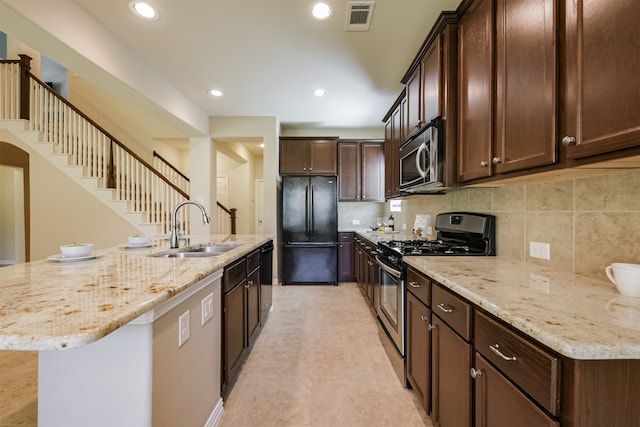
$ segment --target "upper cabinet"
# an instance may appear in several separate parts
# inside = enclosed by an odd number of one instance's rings
[[[452,12],[443,12],[425,40],[418,54],[402,80],[405,85],[405,98],[403,108],[405,112],[402,140],[406,141],[420,132],[423,127],[435,118],[452,119],[455,124],[455,97],[450,97],[455,94],[456,68],[457,18],[456,14]]]
[[[555,0],[480,0],[474,2],[462,17],[459,27],[459,77],[458,180],[462,182],[494,175],[553,164],[557,161],[556,30],[557,13]]]
[[[338,149],[339,201],[384,201],[384,178],[385,174],[384,159],[384,146],[382,141],[339,141]]]
[[[282,137],[280,140],[280,175],[296,175],[300,174],[319,175],[337,175],[337,138]]]
[[[564,3],[564,15],[562,44],[561,91],[561,127],[560,132],[564,153],[568,159],[577,159],[627,148],[640,147],[640,8],[636,1],[571,0]]]
[[[403,91],[394,104],[394,106],[384,119],[385,123],[384,157],[385,163],[385,198],[392,198],[400,195],[399,148],[402,142],[404,129],[403,124],[403,109],[406,104],[405,92]]]

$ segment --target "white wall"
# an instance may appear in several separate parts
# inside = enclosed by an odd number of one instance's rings
[[[43,259],[50,255],[59,253],[59,245],[74,241],[94,243],[96,249],[116,246],[125,243],[128,235],[137,233],[136,229],[112,211],[86,190],[29,147],[8,131],[0,128],[0,140],[14,145],[29,153],[30,171],[30,203],[31,261]]]
[[[19,263],[25,261],[25,233],[24,210],[24,187],[23,183],[24,177],[23,169],[15,167],[0,165],[0,266],[6,261],[14,261]]]

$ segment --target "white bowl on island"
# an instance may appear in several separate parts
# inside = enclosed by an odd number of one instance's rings
[[[90,243],[72,243],[60,246],[60,249],[63,256],[70,258],[75,258],[89,256],[93,251],[94,245]]]
[[[150,237],[147,235],[143,235],[137,234],[139,235],[134,235],[128,236],[128,241],[130,245],[135,246],[141,246],[148,245],[150,242]]]

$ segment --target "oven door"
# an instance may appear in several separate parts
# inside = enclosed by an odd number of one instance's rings
[[[390,336],[401,356],[404,357],[405,353],[404,332],[405,284],[402,271],[387,265],[380,257],[376,256],[376,261],[379,268],[380,296],[378,316],[388,335]]]

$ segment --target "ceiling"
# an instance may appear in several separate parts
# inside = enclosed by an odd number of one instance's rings
[[[90,15],[96,23],[125,45],[138,60],[150,67],[208,116],[277,116],[283,127],[312,129],[367,128],[382,127],[382,119],[403,88],[400,80],[413,60],[432,25],[442,10],[455,10],[461,0],[376,0],[369,31],[345,31],[347,0],[330,0],[335,9],[333,16],[325,22],[313,21],[307,12],[312,0],[148,0],[159,10],[159,20],[143,21],[130,12],[127,0],[55,0],[66,7],[80,8],[84,16]],[[1,0],[29,19],[30,9],[24,4],[44,2],[40,0]],[[206,93],[211,88],[221,89],[225,95],[217,98]],[[321,87],[329,91],[325,97],[315,97],[312,91]]]

